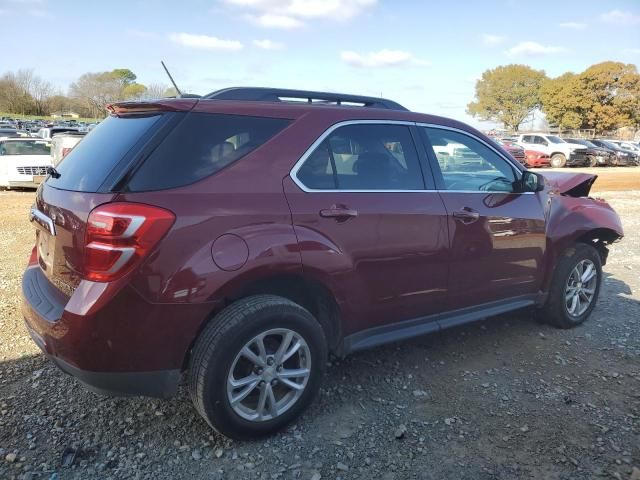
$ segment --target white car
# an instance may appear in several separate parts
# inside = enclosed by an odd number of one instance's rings
[[[43,127],[33,136],[37,138],[50,139],[55,135],[60,133],[67,132],[77,132],[79,128],[71,127]]]
[[[573,143],[569,143],[557,136],[548,134],[537,133],[533,134],[520,134],[516,143],[526,149],[540,151],[549,155],[550,157],[551,166],[555,168],[567,166],[588,166],[589,162],[586,155],[582,154],[587,151],[584,145]]]
[[[58,133],[53,136],[51,142],[51,153],[53,166],[56,167],[69,152],[83,139],[86,134],[78,131]]]
[[[50,141],[30,138],[0,138],[0,187],[11,188],[17,187],[36,188],[43,181],[47,174],[47,169],[53,165],[50,153],[51,146]]]

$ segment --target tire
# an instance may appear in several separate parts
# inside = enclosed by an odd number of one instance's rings
[[[564,154],[560,153],[556,153],[551,156],[550,163],[553,168],[561,168],[566,166],[566,158]]]
[[[312,402],[318,393],[326,367],[327,355],[327,344],[323,330],[314,317],[304,308],[288,299],[271,295],[256,295],[236,301],[217,314],[205,328],[197,340],[192,353],[188,374],[190,395],[196,409],[213,429],[233,439],[245,440],[263,437],[279,431],[298,417]],[[263,369],[239,352],[251,342],[266,332],[270,332],[264,339],[265,350],[274,361],[278,353],[276,348],[278,337],[283,344],[288,332],[292,332],[293,345],[301,339],[300,348],[282,363],[284,370],[279,370],[275,364],[263,362]],[[254,379],[246,387],[253,385],[250,393],[234,407],[229,396],[234,394],[235,390],[228,391],[228,381],[256,378],[260,383],[256,387]],[[306,379],[287,377],[284,381],[278,376],[292,367],[287,362],[301,362],[303,368],[310,371]],[[244,405],[255,401],[255,412],[262,411],[266,414],[253,419],[248,418],[251,408]],[[281,413],[273,414],[271,398],[276,398],[276,403],[284,402]],[[304,387],[299,390],[287,387],[286,380]],[[254,354],[258,352],[257,343],[252,343],[250,347]],[[240,386],[235,394],[240,397],[246,386]],[[265,398],[260,409],[264,389]],[[244,373],[235,376],[244,367]]]
[[[550,286],[547,301],[539,313],[541,321],[563,329],[572,328],[583,323],[590,315],[597,302],[601,284],[602,274],[602,267],[600,255],[593,246],[582,243],[578,243],[567,249],[561,256],[556,266]],[[579,264],[583,264],[585,274],[590,263],[596,273],[594,283],[584,282],[584,293],[593,289],[593,295],[583,312],[579,308],[575,308],[574,314],[570,313],[570,309],[573,305],[572,299],[567,301],[567,296],[575,279],[571,277],[575,269]],[[584,301],[586,294],[577,294],[580,301]]]

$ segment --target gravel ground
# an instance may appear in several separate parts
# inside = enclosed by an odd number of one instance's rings
[[[258,479],[549,479],[640,479],[640,215],[640,192],[598,192],[621,213],[627,237],[612,248],[599,303],[590,320],[580,328],[565,332],[537,324],[527,310],[351,356],[330,366],[322,392],[310,410],[287,431],[261,442],[235,443],[212,432],[194,411],[184,388],[172,401],[103,397],[93,394],[47,363],[27,336],[18,310],[20,278],[34,235],[25,218],[33,193],[0,192],[0,410],[0,479],[218,479],[235,478]]]

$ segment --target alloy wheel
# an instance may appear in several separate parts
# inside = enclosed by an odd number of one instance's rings
[[[566,283],[565,296],[565,305],[569,314],[573,317],[578,317],[583,314],[589,307],[594,299],[598,280],[598,274],[594,262],[588,259],[584,259],[577,264],[571,272]]]
[[[227,377],[227,398],[234,412],[245,420],[260,422],[275,419],[291,408],[301,397],[307,385],[311,372],[311,354],[308,344],[301,335],[291,329],[277,328],[260,333],[245,344],[234,360]]]

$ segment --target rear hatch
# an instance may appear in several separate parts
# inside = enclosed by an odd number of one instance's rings
[[[166,122],[171,113],[157,110],[132,115],[110,116],[102,122],[68,154],[39,188],[30,217],[36,227],[36,244],[39,264],[43,272],[52,283],[67,295],[71,295],[82,278],[84,270],[84,254],[86,226],[89,213],[97,206],[114,200],[117,195],[115,185],[144,151],[145,146]]]

